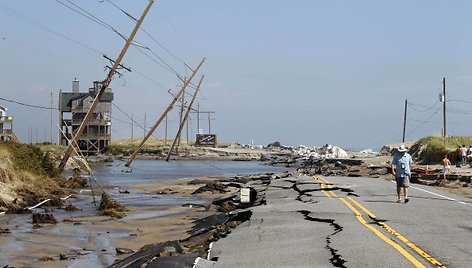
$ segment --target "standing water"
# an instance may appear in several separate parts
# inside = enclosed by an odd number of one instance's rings
[[[184,208],[176,210],[166,209],[166,206],[175,205],[179,206],[187,203],[198,204],[207,204],[209,201],[201,197],[158,194],[129,187],[130,184],[151,183],[161,180],[210,176],[232,176],[262,173],[280,173],[288,170],[288,168],[266,166],[262,162],[246,161],[215,161],[207,160],[203,161],[187,160],[166,162],[159,160],[135,160],[130,167],[124,167],[125,162],[117,161],[110,163],[95,163],[91,165],[97,181],[106,188],[108,193],[115,199],[129,208],[133,208],[134,212],[119,220],[112,220],[107,217],[95,218],[96,208],[91,204],[92,198],[89,188],[77,189],[77,194],[65,203],[79,207],[80,211],[67,211],[55,208],[48,208],[49,213],[53,214],[58,221],[57,225],[46,225],[40,228],[33,228],[31,221],[31,214],[12,214],[0,216],[0,226],[10,229],[11,233],[0,237],[0,267],[105,267],[113,263],[118,257],[115,251],[116,245],[135,239],[140,247],[144,241],[140,240],[147,235],[153,235],[148,232],[139,233],[141,229],[145,229],[144,224],[155,218],[179,214],[192,209]],[[118,188],[129,188],[128,194],[121,194]],[[43,212],[45,208],[36,208],[36,212]]]
[[[275,173],[283,172],[288,170],[288,168],[282,167],[276,167],[265,165],[261,162],[251,161],[222,161],[208,160],[200,161],[190,160],[172,161],[168,162],[160,160],[134,160],[130,167],[126,167],[124,162],[120,161],[116,161],[112,163],[96,163],[92,165],[95,176],[100,183],[111,186],[122,186],[130,184],[143,183],[148,183],[158,180],[184,178],[206,176],[227,176],[244,175],[270,172]]]

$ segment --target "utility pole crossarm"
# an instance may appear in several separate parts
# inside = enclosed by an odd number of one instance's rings
[[[136,25],[126,43],[116,61],[115,61],[113,66],[110,70],[107,77],[103,82],[101,87],[99,91],[95,97],[93,102],[90,108],[73,138],[77,141],[79,140],[93,113],[100,100],[106,89],[109,85],[116,71],[125,55],[144,19],[151,7],[155,0],[150,0],[141,17],[136,24]],[[70,143],[64,154],[64,156],[59,166],[59,171],[62,172],[71,154],[73,149]]]
[[[165,111],[160,117],[158,120],[149,131],[138,147],[128,159],[127,164],[126,162],[125,166],[129,167],[131,163],[135,158],[140,150],[141,150],[145,143],[154,132],[160,124],[166,117],[167,115],[172,109],[174,105],[178,100],[185,90],[188,85],[202,65],[206,59],[204,57],[192,74],[184,83],[181,89],[174,97],[172,101],[169,105]]]

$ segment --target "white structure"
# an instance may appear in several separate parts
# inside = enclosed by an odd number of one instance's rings
[[[13,129],[13,117],[11,116],[7,116],[6,111],[7,113],[7,108],[0,105],[0,140],[12,141],[17,141],[17,139],[13,132],[12,127]]]

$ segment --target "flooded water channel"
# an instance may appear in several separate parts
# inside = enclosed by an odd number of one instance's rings
[[[115,185],[119,186],[138,183],[148,183],[158,180],[205,176],[222,176],[243,175],[270,172],[284,172],[287,168],[264,165],[263,162],[249,161],[214,161],[208,160],[196,161],[192,160],[172,161],[168,162],[160,160],[134,160],[130,167],[125,167],[125,162],[120,161],[116,161],[112,163],[96,163],[92,166],[94,174],[101,183],[108,185]]]
[[[287,168],[266,166],[259,162],[233,161],[174,161],[168,162],[156,160],[135,160],[130,167],[124,167],[125,162],[117,161],[110,163],[96,163],[92,165],[95,177],[101,186],[105,188],[112,197],[134,211],[121,220],[114,220],[107,217],[98,217],[89,188],[77,190],[75,197],[67,200],[65,204],[71,204],[79,208],[79,211],[69,211],[53,208],[47,208],[59,222],[57,225],[46,225],[40,228],[33,228],[31,214],[11,215],[0,215],[0,227],[9,229],[12,233],[6,234],[0,234],[0,267],[8,266],[19,267],[104,267],[113,263],[116,258],[115,248],[133,234],[133,227],[129,228],[129,224],[146,223],[155,218],[182,214],[186,212],[184,208],[170,209],[187,203],[207,205],[210,201],[200,197],[189,197],[174,195],[162,195],[133,188],[131,184],[151,183],[161,180],[209,176],[231,176],[273,172],[285,172]],[[39,260],[45,257],[52,257],[54,261]],[[124,195],[119,192],[125,188],[129,193]],[[36,212],[44,212],[46,208],[37,208]],[[97,197],[97,205],[101,198]],[[62,257],[68,260],[58,260]]]

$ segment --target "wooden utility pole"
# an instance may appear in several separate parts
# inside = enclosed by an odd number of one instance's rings
[[[443,88],[442,96],[443,108],[443,137],[445,138],[447,137],[446,120],[446,100],[445,83],[445,78],[443,78],[443,84],[442,82]]]
[[[143,139],[146,135],[146,112],[144,115],[144,120],[143,135]]]
[[[133,127],[134,125],[133,114],[131,114],[131,143],[132,143],[134,138],[133,135]]]
[[[209,133],[207,134],[211,134],[211,113],[208,113],[208,119]]]
[[[200,131],[200,112],[199,105],[198,103],[197,110],[197,134],[201,134]]]
[[[180,116],[180,120],[179,125],[182,124],[184,115],[185,96],[186,92],[185,91],[185,89],[181,97],[181,103]],[[181,143],[181,134],[179,134],[178,139],[178,145],[182,144]]]
[[[186,140],[188,146],[189,144],[189,123],[190,119],[189,117],[186,121]]]
[[[119,66],[134,38],[144,19],[151,7],[155,0],[149,0],[149,2],[140,18],[137,22],[132,32],[116,61],[115,61],[113,66],[110,70],[107,77],[102,83],[101,87],[94,100],[90,108],[82,122],[77,132],[73,137],[78,142],[93,113],[101,98],[105,91],[108,87]],[[73,151],[73,147],[70,143],[64,154],[64,156],[58,168],[60,172],[62,172],[69,158]]]
[[[168,116],[166,113],[165,120],[165,136],[164,145],[167,146],[168,130]]]
[[[408,103],[407,100],[405,100],[404,115],[403,133],[403,137],[402,142],[403,143],[405,142],[406,130],[407,114],[407,107]]]
[[[50,103],[51,101],[50,110],[50,143],[53,144],[53,93],[51,90],[51,94],[50,96],[51,98]]]
[[[187,120],[192,106],[195,99],[198,94],[201,84],[204,78],[204,76],[203,74],[198,84],[194,94],[190,103],[188,107],[182,122],[180,124],[179,129],[173,142],[173,143],[170,148],[167,156],[166,161],[169,161],[170,157],[170,156],[175,145],[179,136],[181,135],[181,132],[185,123]]]
[[[138,147],[129,158],[125,166],[129,166],[143,146],[144,144],[154,132],[159,125],[166,117],[168,113],[173,107],[174,105],[178,100],[184,91],[185,89],[191,81],[206,59],[207,58],[203,58],[202,60],[194,71],[193,71],[191,76],[186,80],[185,81],[181,89],[176,95],[165,111],[160,117],[158,120],[149,131],[145,138],[142,141]]]

